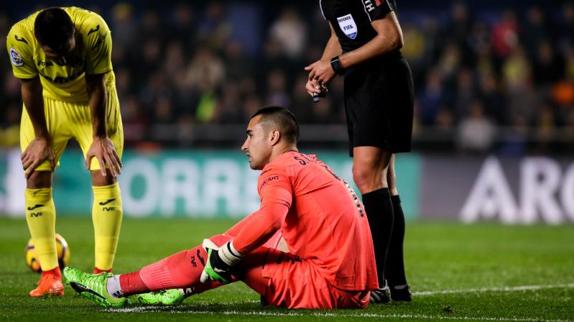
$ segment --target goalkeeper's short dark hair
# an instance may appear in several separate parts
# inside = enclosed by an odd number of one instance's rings
[[[36,17],[34,24],[34,33],[37,40],[42,46],[46,46],[55,51],[60,52],[65,49],[69,41],[74,34],[74,25],[70,17],[64,9],[56,7],[53,7],[42,10]]]
[[[250,119],[251,119],[261,114],[262,121],[269,121],[273,123],[278,127],[281,134],[289,143],[297,143],[299,136],[299,126],[296,118],[294,114],[286,108],[277,106],[268,106],[260,109],[252,115]]]

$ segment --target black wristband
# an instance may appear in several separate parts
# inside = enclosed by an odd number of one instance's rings
[[[339,56],[336,56],[332,58],[330,62],[331,66],[336,74],[341,75],[345,74],[345,70],[341,65],[339,58]]]

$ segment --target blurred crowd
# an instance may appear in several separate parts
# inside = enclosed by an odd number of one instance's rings
[[[88,7],[103,14],[113,33],[113,61],[123,116],[126,144],[134,146],[148,142],[162,142],[162,146],[181,146],[196,124],[241,124],[260,106],[270,104],[289,106],[303,124],[345,124],[341,78],[331,82],[327,96],[315,105],[303,88],[307,77],[303,67],[319,58],[330,32],[315,1],[260,5],[256,2],[216,2],[198,3],[187,1],[165,7],[147,6],[137,2],[116,3],[107,7]],[[441,11],[401,9],[399,0],[399,17],[405,36],[404,55],[408,58],[414,72],[416,95],[415,138],[421,147],[437,145],[449,149],[457,148],[464,151],[495,151],[519,154],[528,151],[563,150],[574,142],[574,2],[553,3],[554,7],[531,5],[512,10],[484,8],[471,10],[466,2],[454,2]],[[0,62],[1,145],[18,144],[17,129],[21,111],[19,83],[12,77],[4,40],[0,44],[4,57]],[[0,34],[4,37],[12,24],[19,18],[0,13]]]

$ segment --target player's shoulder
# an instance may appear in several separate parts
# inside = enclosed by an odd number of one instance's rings
[[[31,15],[15,23],[10,29],[6,37],[6,47],[8,51],[11,64],[15,67],[20,68],[24,66],[28,60],[29,63],[33,58],[33,53],[38,44],[33,32],[35,16],[36,16],[38,12],[36,12]],[[18,75],[25,79],[25,75]]]
[[[265,166],[260,173],[260,177],[263,178],[270,176],[278,175],[283,176],[290,176],[294,173],[293,169],[296,164],[294,157],[297,156],[292,152],[288,152],[281,155]]]
[[[274,162],[267,164],[262,170],[259,177],[265,177],[278,174],[286,174],[287,165],[283,162]]]
[[[78,32],[85,37],[96,35],[110,31],[109,30],[108,26],[102,16],[95,12],[85,9],[77,7],[66,7],[62,9],[64,9],[70,16]]]
[[[275,167],[280,167],[286,170],[288,169],[299,168],[313,162],[314,156],[302,153],[295,151],[291,151],[285,153],[280,156],[269,165]]]
[[[31,46],[36,40],[34,36],[34,24],[35,18],[40,11],[37,11],[27,17],[20,20],[12,25],[7,35],[7,43],[14,47],[27,46]]]
[[[313,171],[314,166],[317,162],[317,158],[313,155],[306,154],[298,152],[293,151],[285,153],[279,157],[271,163],[266,166],[263,172],[276,173],[284,174],[289,177],[295,177],[299,176],[302,172]]]

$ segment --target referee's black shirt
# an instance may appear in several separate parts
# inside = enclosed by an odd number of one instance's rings
[[[376,31],[371,27],[371,21],[383,18],[392,11],[396,10],[396,0],[320,0],[320,7],[324,18],[330,22],[336,33],[344,53],[363,46],[377,35]]]

